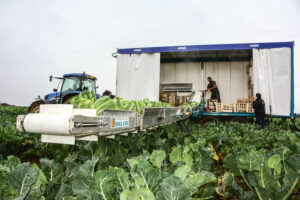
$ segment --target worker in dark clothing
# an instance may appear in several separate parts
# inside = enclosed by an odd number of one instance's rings
[[[110,96],[111,99],[115,98],[115,95],[112,95],[112,92],[108,90],[105,90],[102,95],[103,96]]]
[[[206,90],[202,90],[202,92],[206,92],[210,90],[211,92],[211,99],[217,99],[219,103],[221,102],[220,95],[218,88],[215,81],[213,81],[211,77],[208,77],[207,79],[209,83],[207,86],[207,89]]]
[[[260,93],[256,93],[256,97],[254,97],[252,105],[254,109],[256,118],[256,123],[259,125],[260,129],[264,129],[265,127],[264,128],[265,111],[265,104],[264,100],[261,99],[261,95]]]

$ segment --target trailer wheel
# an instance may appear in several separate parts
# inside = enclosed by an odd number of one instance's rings
[[[217,122],[221,120],[217,117],[213,117],[211,116],[209,117],[202,117],[200,120],[200,124],[203,125],[206,123],[211,122]]]
[[[29,106],[28,112],[31,113],[39,113],[40,111],[40,106],[41,104],[45,104],[43,101],[39,100],[34,102]]]
[[[248,123],[248,119],[247,118],[239,117],[234,117],[232,118],[228,121],[233,122],[246,123]]]

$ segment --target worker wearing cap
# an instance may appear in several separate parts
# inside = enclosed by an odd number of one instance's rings
[[[264,129],[265,127],[264,128],[265,111],[265,103],[263,99],[261,99],[261,95],[260,93],[256,93],[256,97],[253,98],[254,101],[253,101],[252,105],[254,109],[256,118],[256,123],[259,125],[260,129]]]
[[[208,77],[207,79],[209,83],[207,86],[207,89],[205,90],[200,90],[203,92],[211,91],[211,99],[217,99],[219,103],[220,101],[221,103],[220,94],[218,88],[215,81],[213,81],[211,77]]]

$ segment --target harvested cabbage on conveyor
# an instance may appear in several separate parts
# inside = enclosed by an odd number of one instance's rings
[[[112,99],[108,96],[103,96],[98,99],[96,99],[96,97],[95,93],[88,91],[83,91],[82,93],[74,97],[70,100],[71,104],[73,104],[74,108],[84,108],[95,109],[97,110],[97,114],[99,117],[101,113],[105,110],[118,110],[135,111],[140,114],[143,112],[143,108],[148,107],[170,107],[173,106],[169,104],[164,102],[159,102],[151,101],[148,99],[137,101],[134,100],[132,101],[127,100],[120,97],[116,97]],[[185,102],[182,107],[193,107],[198,105],[198,103],[196,102]]]

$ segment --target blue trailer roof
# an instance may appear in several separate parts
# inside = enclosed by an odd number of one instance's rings
[[[229,44],[222,44],[204,45],[200,45],[174,46],[156,47],[134,48],[130,48],[118,49],[117,53],[122,54],[134,54],[145,53],[166,52],[170,52],[191,51],[200,51],[221,50],[241,50],[257,48],[259,49],[274,48],[287,47],[291,48],[294,46],[294,42],[274,42],[270,43],[251,43]]]

